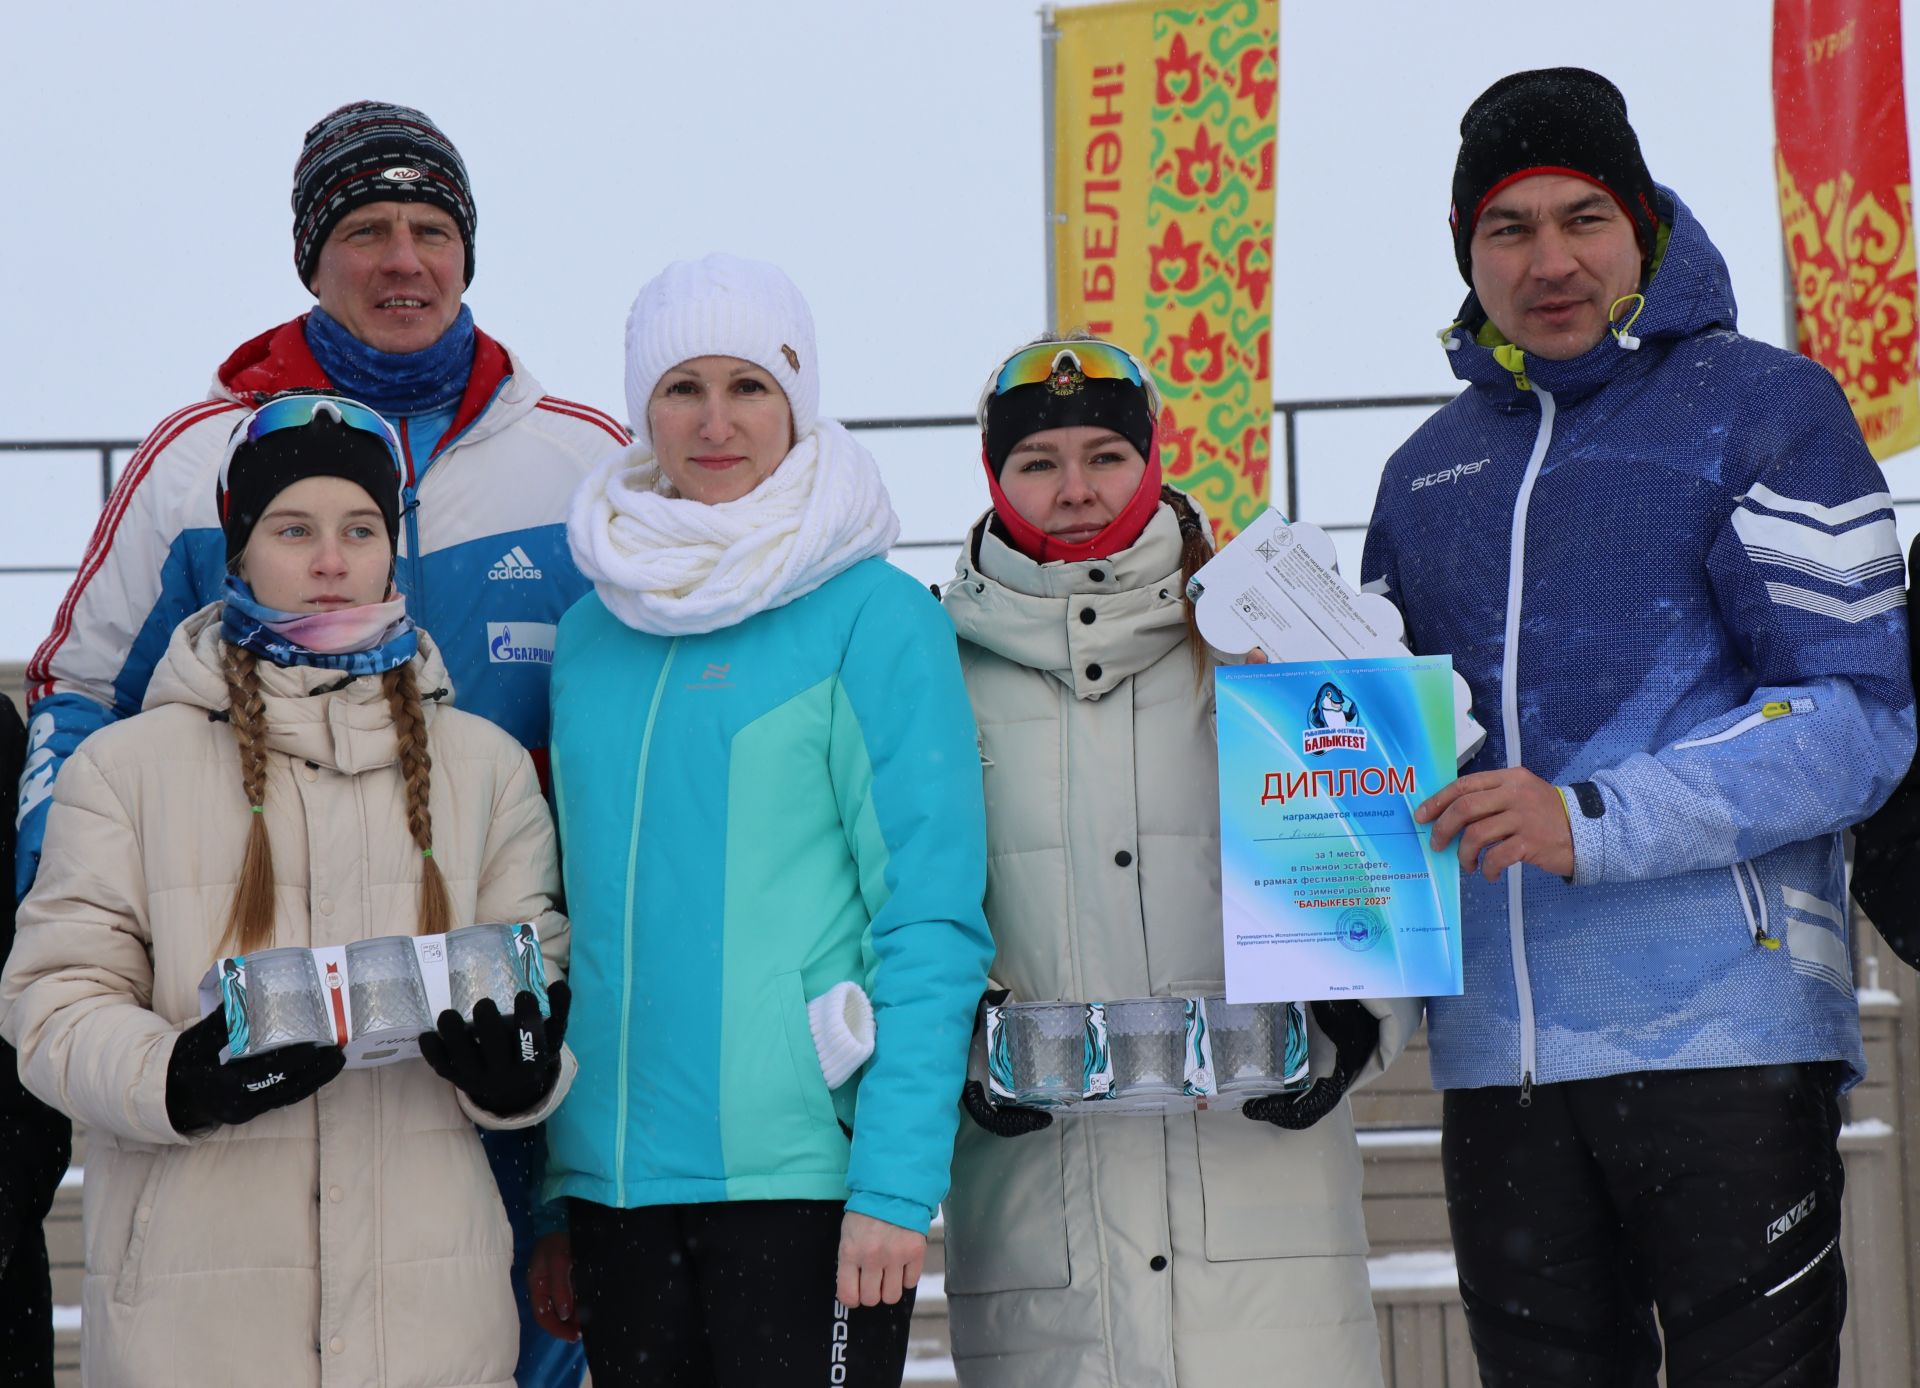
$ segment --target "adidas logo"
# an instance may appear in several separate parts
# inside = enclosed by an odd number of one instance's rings
[[[491,566],[486,575],[489,580],[542,579],[543,572],[520,546],[516,545]]]

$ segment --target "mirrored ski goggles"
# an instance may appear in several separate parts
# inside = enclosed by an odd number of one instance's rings
[[[1069,394],[1087,380],[1110,380],[1130,383],[1146,391],[1157,415],[1159,395],[1150,375],[1136,358],[1120,347],[1101,341],[1073,340],[1036,343],[1015,351],[989,380],[978,405],[982,415],[990,398],[1023,386],[1048,383],[1058,393]]]
[[[242,445],[256,442],[279,430],[305,427],[324,414],[345,427],[375,435],[383,442],[392,458],[396,475],[404,487],[406,476],[402,447],[396,429],[382,416],[368,406],[344,397],[320,394],[287,395],[268,401],[238,422],[230,436],[219,473],[219,488],[223,495],[227,490],[231,463]]]

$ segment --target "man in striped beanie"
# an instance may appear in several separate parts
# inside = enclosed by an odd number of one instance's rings
[[[220,596],[228,558],[215,503],[217,473],[234,420],[266,399],[289,390],[323,391],[359,399],[391,420],[400,438],[406,472],[394,576],[418,622],[436,636],[463,709],[494,720],[523,743],[545,781],[550,660],[558,618],[590,587],[572,562],[565,536],[566,505],[577,481],[629,436],[600,411],[546,394],[517,355],[476,327],[463,298],[474,272],[475,202],[464,159],[442,130],[420,110],[365,100],[332,111],[307,131],[292,175],[293,256],[301,282],[318,300],[310,310],[243,343],[217,368],[211,394],[165,418],[128,461],[48,636],[29,665],[30,743],[21,782],[16,881],[22,895],[30,887],[59,768],[89,732],[138,711],[149,679],[176,625]],[[516,1288],[532,1241],[530,1209],[544,1150],[540,1132],[488,1134],[485,1140],[516,1233]],[[523,1292],[520,1385],[578,1384],[585,1367],[579,1348],[542,1331]],[[578,1334],[545,1304],[537,1310],[561,1333]],[[309,884],[324,912],[323,883]]]
[[[475,215],[472,192],[464,162],[444,133],[423,112],[404,106],[364,101],[348,104],[327,115],[307,132],[295,170],[293,194],[295,262],[303,283],[312,283],[329,234],[344,215],[365,204],[387,201],[435,206],[452,218],[464,249],[462,286],[473,279]]]
[[[325,366],[329,355],[350,370],[341,387],[384,413],[416,413],[421,398],[442,409],[462,384],[457,368],[471,358],[474,329],[461,297],[473,278],[476,216],[465,164],[451,142],[425,114],[404,106],[365,101],[342,106],[308,129],[295,169],[292,194],[294,255],[297,272],[320,303],[308,320],[306,336]]]

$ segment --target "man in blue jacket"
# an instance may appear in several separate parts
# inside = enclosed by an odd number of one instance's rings
[[[1889,495],[1837,384],[1818,364],[1738,335],[1726,265],[1684,203],[1650,179],[1620,93],[1596,73],[1556,68],[1505,77],[1468,108],[1453,185],[1455,254],[1473,293],[1442,339],[1466,388],[1393,455],[1376,500],[1362,577],[1400,604],[1414,650],[1450,654],[1493,726],[1469,773],[1418,810],[1439,845],[1457,841],[1463,873],[1465,995],[1429,1003],[1434,1083],[1445,1091],[1443,1161],[1462,1293],[1484,1384],[1654,1384],[1665,1333],[1668,1385],[1834,1383],[1846,1295],[1839,1232],[1838,1094],[1864,1072],[1849,949],[1840,835],[1884,801],[1910,762],[1916,741],[1902,571]]]
[[[527,746],[545,780],[548,688],[556,623],[589,586],[571,560],[564,533],[567,503],[578,480],[628,435],[600,411],[546,394],[517,355],[476,327],[463,296],[474,275],[477,214],[465,162],[450,140],[425,114],[404,106],[362,100],[332,111],[308,130],[292,175],[293,257],[297,274],[317,301],[311,311],[242,343],[216,371],[209,395],[160,421],[124,468],[49,634],[28,666],[29,748],[20,788],[16,881],[23,898],[32,882],[54,782],[66,758],[92,730],[139,711],[152,672],[178,622],[221,596],[227,560],[214,486],[234,424],[275,393],[304,389],[346,394],[375,408],[396,425],[406,464],[403,529],[395,576],[413,618],[432,633],[445,657],[458,706],[494,721]],[[581,1351],[536,1328],[520,1283],[541,1134],[529,1131],[484,1135],[515,1231],[523,1329],[517,1382],[539,1388],[578,1383],[585,1370]]]

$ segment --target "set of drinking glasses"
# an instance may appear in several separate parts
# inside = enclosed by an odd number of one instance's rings
[[[987,1011],[988,1079],[996,1097],[1037,1107],[1167,1112],[1196,1107],[1231,1107],[1260,1094],[1296,1091],[1309,1083],[1304,1009],[1297,1003],[1229,1003],[1221,993],[1202,997],[1156,997],[1092,1003],[1046,1002],[1005,1004]]]
[[[501,1012],[510,1014],[519,991],[532,991],[546,1012],[545,977],[534,926],[525,923],[468,926],[439,937],[384,936],[329,948],[281,947],[221,960],[217,966],[220,1003],[227,1019],[230,1056],[254,1055],[301,1042],[349,1047],[350,1057],[366,1064],[404,1056],[420,1033],[433,1029],[439,1010],[449,1006],[471,1020],[475,1003],[490,998]]]

